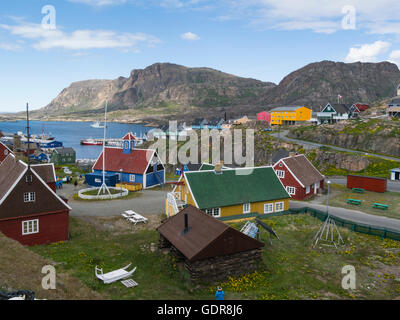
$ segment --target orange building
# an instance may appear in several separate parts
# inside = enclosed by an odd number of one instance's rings
[[[271,116],[271,125],[291,125],[295,124],[299,122],[309,121],[311,118],[312,110],[303,106],[291,106],[287,107],[278,107],[270,110]]]

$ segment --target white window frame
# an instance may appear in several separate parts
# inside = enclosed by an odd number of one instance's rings
[[[251,204],[249,203],[244,203],[243,206],[243,214],[250,213],[251,211]],[[246,208],[247,206],[247,210]]]
[[[275,205],[275,212],[280,212],[284,211],[284,202],[276,202]],[[279,208],[278,210],[278,206],[281,206],[280,210]]]
[[[36,198],[35,192],[25,192],[24,195],[24,202],[26,203],[31,202],[35,202]]]
[[[135,175],[134,174],[130,174],[129,177],[129,181],[131,182],[135,182]]]
[[[291,186],[287,186],[286,189],[289,195],[295,195],[296,193],[296,188]]]
[[[276,175],[277,173],[278,178],[285,178],[285,171],[283,170],[276,170]]]
[[[268,214],[269,213],[273,213],[274,211],[274,204],[272,203],[267,203],[265,204],[264,205],[264,213]],[[267,210],[267,208],[270,208],[270,210]]]
[[[221,208],[208,208],[210,209],[206,209],[205,212],[210,215],[214,217],[220,217],[221,215]]]
[[[28,235],[32,234],[39,233],[39,219],[33,219],[35,220],[30,220],[22,221],[22,235]],[[36,222],[36,228],[34,228],[35,224]],[[26,232],[25,229],[25,225],[26,227]]]
[[[309,194],[311,190],[309,189],[311,189],[310,186],[307,186],[306,189],[306,194]]]

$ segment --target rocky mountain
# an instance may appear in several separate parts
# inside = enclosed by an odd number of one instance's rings
[[[128,78],[123,77],[113,80],[92,80],[76,82],[65,89],[48,105],[39,111],[37,115],[81,117],[103,112],[104,102],[109,100],[109,111],[115,111],[115,117],[122,117],[118,110],[123,110],[124,116],[135,115],[135,119],[179,117],[185,115],[190,118],[194,116],[215,116],[229,110],[229,116],[252,113],[279,105],[305,105],[317,110],[328,102],[336,102],[338,94],[343,96],[342,103],[353,103],[357,101],[371,103],[393,96],[400,79],[400,71],[396,65],[388,62],[374,63],[348,63],[323,61],[310,64],[286,76],[278,85],[253,79],[239,77],[208,68],[191,68],[169,63],[157,63],[146,68],[133,70]]]
[[[109,111],[119,110],[155,108],[162,109],[170,106],[187,107],[234,107],[239,106],[260,105],[262,96],[276,84],[251,79],[239,77],[208,68],[190,68],[168,63],[158,63],[143,69],[133,70],[128,78],[121,77],[115,80],[92,80],[76,82],[64,90],[48,105],[42,110],[51,115],[82,113],[103,108],[105,100],[109,99]]]
[[[400,72],[398,68],[395,64],[387,62],[375,63],[349,63],[326,61],[313,63],[293,72],[284,78],[278,85],[267,92],[264,98],[267,103],[277,105],[283,104],[312,106],[314,110],[319,110],[320,106],[325,106],[327,102],[336,103],[339,94],[344,98],[340,99],[342,103],[353,103],[358,101],[371,104],[385,98],[392,97],[395,93],[395,89],[400,82]]]

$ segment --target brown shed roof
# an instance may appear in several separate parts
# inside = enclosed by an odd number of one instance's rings
[[[190,205],[177,214],[169,219],[156,229],[163,236],[190,261],[200,260],[218,256],[247,251],[263,247],[265,244],[246,235],[215,218],[208,215],[202,211]],[[183,233],[184,227],[184,213],[188,214],[188,224],[190,229],[187,233]]]
[[[289,169],[296,177],[304,187],[306,187],[318,182],[324,179],[324,177],[312,164],[303,154],[292,157],[281,159]]]

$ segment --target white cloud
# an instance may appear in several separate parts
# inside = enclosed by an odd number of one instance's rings
[[[345,59],[345,62],[376,62],[378,57],[379,56],[385,53],[390,49],[391,43],[382,41],[377,41],[371,44],[364,44],[360,46],[350,48],[349,52]]]
[[[102,6],[113,5],[117,5],[126,3],[126,0],[67,0],[70,2],[81,3],[90,5],[95,6]]]
[[[391,52],[389,56],[389,61],[394,63],[398,65],[399,69],[400,67],[400,50],[395,50]]]
[[[182,39],[192,41],[199,40],[200,38],[199,36],[191,32],[187,32],[181,35],[181,37]]]
[[[1,42],[3,43],[0,43],[0,48],[1,50],[12,51],[17,51],[23,48],[20,46],[22,45],[10,43]]]
[[[225,7],[229,9],[221,16],[233,19],[244,19],[248,20],[250,24],[259,28],[285,30],[310,30],[314,32],[332,33],[337,31],[342,30],[342,20],[345,15],[341,10],[346,6],[354,6],[356,15],[356,28],[365,30],[369,33],[374,33],[389,34],[396,33],[400,34],[399,21],[393,13],[400,12],[400,2],[397,0],[334,0],[306,0],[302,1],[296,0],[223,0]]]
[[[39,24],[27,23],[23,23],[18,25],[9,25],[1,24],[0,28],[7,30],[12,34],[25,39],[33,40],[33,47],[38,50],[61,48],[72,50],[105,49],[106,48],[132,49],[137,52],[139,44],[143,44],[149,46],[153,46],[161,41],[154,36],[142,33],[118,33],[113,31],[101,30],[77,30],[70,33],[66,33],[60,29],[50,30],[44,28]]]

